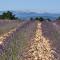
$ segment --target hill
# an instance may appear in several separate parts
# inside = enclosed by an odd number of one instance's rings
[[[15,14],[16,17],[26,20],[30,18],[30,17],[34,17],[34,18],[38,16],[40,16],[44,18],[48,18],[54,20],[60,16],[60,14],[56,13],[45,13],[47,12],[43,13],[32,12],[28,12],[18,11],[10,11],[14,14]],[[0,16],[3,12],[5,11],[0,11]]]

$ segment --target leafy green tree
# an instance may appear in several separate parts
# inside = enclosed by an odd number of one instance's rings
[[[35,20],[39,20],[39,17],[36,17]]]
[[[0,16],[0,18],[5,19],[16,19],[18,18],[14,16],[16,15],[11,14],[13,13],[9,11],[5,12]]]
[[[36,17],[35,20],[43,21],[45,20],[41,17]]]
[[[40,17],[39,20],[40,21],[44,21],[44,18]]]

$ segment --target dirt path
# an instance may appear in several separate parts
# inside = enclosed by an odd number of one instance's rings
[[[49,41],[51,40],[45,38],[42,34],[41,22],[40,24],[38,21],[37,25],[36,34],[35,32],[35,37],[33,38],[34,40],[30,47],[30,48],[26,53],[25,55],[24,53],[24,60],[59,60],[59,56],[56,51],[52,49],[51,44]]]

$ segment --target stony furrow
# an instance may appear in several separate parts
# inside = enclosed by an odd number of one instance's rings
[[[51,44],[49,41],[51,40],[49,40],[44,37],[43,38],[42,32],[41,23],[38,22],[36,31],[35,38],[33,38],[34,40],[33,44],[31,44],[30,48],[27,52],[25,56],[24,55],[25,60],[59,60],[59,57],[55,50],[52,49]]]

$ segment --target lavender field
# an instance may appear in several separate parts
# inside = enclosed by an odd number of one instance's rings
[[[16,20],[18,21],[14,20],[0,20],[0,60],[60,60],[60,23],[59,25],[58,21],[51,22],[53,21],[50,22],[48,21],[41,21],[43,22],[37,21],[20,21]]]

